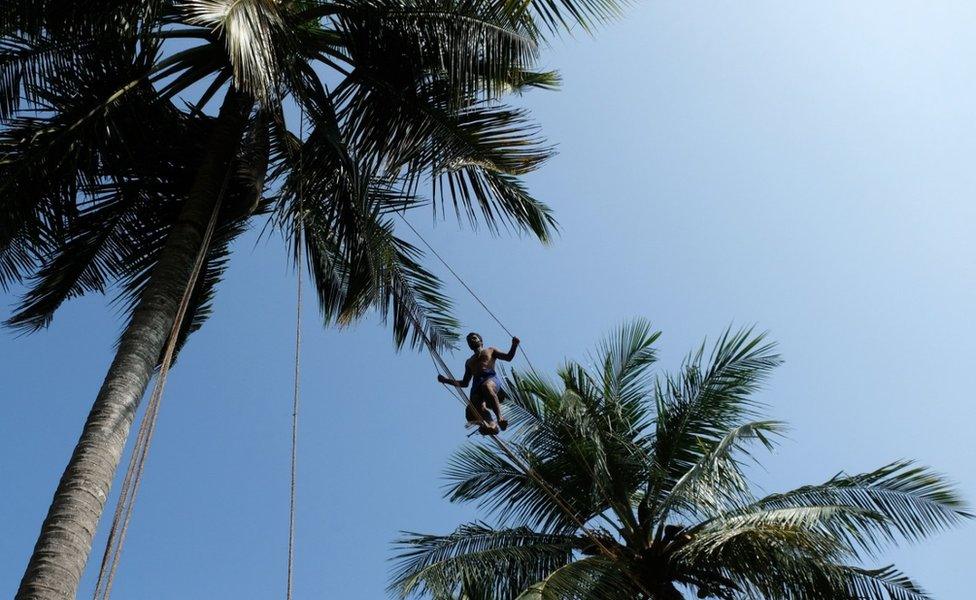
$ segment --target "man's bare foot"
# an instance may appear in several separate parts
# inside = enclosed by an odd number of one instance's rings
[[[479,427],[479,433],[486,436],[489,435],[497,435],[499,432],[498,427],[493,423],[488,424],[481,424]]]

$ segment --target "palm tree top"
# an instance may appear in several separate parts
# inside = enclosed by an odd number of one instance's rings
[[[525,111],[501,104],[503,95],[558,85],[556,72],[535,70],[540,45],[557,33],[602,22],[618,12],[618,0],[185,0],[67,2],[5,2],[0,17],[0,288],[27,282],[28,291],[9,323],[28,332],[47,325],[63,301],[87,293],[118,289],[123,308],[138,299],[202,161],[216,121],[214,106],[237,103],[246,113],[246,124],[235,140],[241,147],[225,188],[225,208],[192,306],[190,330],[200,326],[225,265],[231,241],[248,227],[254,215],[266,214],[296,252],[301,242],[326,322],[348,322],[372,307],[391,318],[398,343],[430,339],[439,345],[451,344],[456,324],[438,278],[423,266],[421,251],[397,235],[392,215],[428,203],[439,216],[450,210],[469,224],[527,233],[547,242],[556,225],[548,206],[531,196],[519,178],[537,168],[553,154]],[[306,117],[300,125],[285,115],[293,111]]]
[[[401,552],[391,588],[404,597],[415,594],[441,598],[499,599],[626,598],[681,599],[683,589],[703,598],[832,599],[852,598],[919,600],[928,597],[921,588],[893,567],[869,568],[893,542],[919,540],[971,517],[954,487],[934,471],[902,460],[865,474],[840,473],[824,482],[762,497],[753,496],[747,465],[757,459],[756,449],[772,449],[784,430],[783,423],[763,419],[764,407],[754,396],[780,360],[774,345],[751,329],[727,330],[706,354],[704,344],[688,356],[676,374],[654,374],[656,333],[645,320],[619,327],[599,348],[591,365],[570,362],[559,370],[558,384],[533,373],[515,373],[510,380],[514,431],[508,444],[576,513],[570,516],[543,488],[503,454],[481,441],[458,450],[448,466],[448,497],[455,502],[475,502],[498,520],[496,527],[482,522],[466,525],[447,536],[407,534],[399,541]]]

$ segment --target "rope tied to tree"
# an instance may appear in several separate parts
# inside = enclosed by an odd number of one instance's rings
[[[215,230],[220,210],[232,170],[228,169],[225,174],[189,277],[178,307],[168,338],[150,399],[140,425],[123,482],[100,567],[93,598],[97,600],[109,600],[137,496],[144,472],[146,460],[158,419],[159,408],[181,330]]]

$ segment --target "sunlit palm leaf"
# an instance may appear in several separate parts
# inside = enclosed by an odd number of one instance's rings
[[[235,84],[240,89],[249,92],[262,102],[266,102],[275,91],[275,77],[277,73],[279,60],[276,51],[275,44],[283,35],[284,22],[280,13],[280,3],[275,0],[186,0],[184,7],[190,23],[209,28],[223,37],[229,59],[232,64]]]
[[[752,500],[749,483],[742,469],[741,457],[749,457],[748,445],[754,441],[761,443],[766,449],[773,449],[772,437],[783,434],[785,429],[783,424],[775,421],[759,421],[743,424],[731,430],[674,484],[665,500],[658,509],[658,521],[663,524],[671,515],[670,511],[675,510],[687,517],[703,516],[712,517],[729,512],[747,504]]]
[[[640,589],[626,572],[612,560],[605,557],[587,557],[563,566],[549,574],[545,579],[531,586],[518,596],[516,600],[629,600],[642,597]]]
[[[784,508],[838,505],[856,507],[882,515],[895,533],[914,541],[956,525],[971,516],[966,510],[966,504],[952,485],[932,471],[909,462],[903,461],[892,463],[872,472],[854,475],[839,474],[822,484],[806,486],[784,493],[771,495],[757,501],[754,506],[758,508]]]

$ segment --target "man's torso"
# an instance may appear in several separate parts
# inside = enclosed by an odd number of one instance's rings
[[[494,371],[495,364],[496,360],[495,355],[495,348],[485,348],[478,352],[467,361],[467,367],[473,376],[477,376]]]

